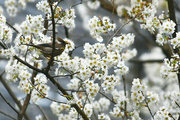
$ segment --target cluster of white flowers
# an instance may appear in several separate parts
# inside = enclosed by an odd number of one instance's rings
[[[157,34],[156,37],[156,42],[160,45],[162,45],[167,42],[164,40],[167,38],[165,36],[161,34]]]
[[[173,118],[172,118],[170,113],[168,112],[168,108],[164,107],[162,107],[158,110],[160,111],[157,111],[154,117],[154,119],[158,120],[162,119],[161,120],[163,119],[164,120],[166,119],[167,120],[173,120]]]
[[[107,99],[102,97],[101,99],[100,97],[100,99],[96,101],[94,100],[92,105],[95,111],[98,112],[102,112],[108,110],[110,105],[110,101]]]
[[[143,120],[140,118],[139,111],[134,110],[134,111],[130,113],[131,119],[132,120]]]
[[[93,1],[88,1],[87,4],[90,9],[94,9],[95,10],[99,8],[100,6],[100,2],[97,0]]]
[[[122,35],[118,37],[114,37],[112,42],[113,43],[108,45],[108,49],[112,50],[116,50],[121,51],[122,49],[127,47],[131,45],[132,44],[133,44],[135,36],[134,35],[134,34],[129,33],[127,34],[122,34]]]
[[[125,111],[125,104],[129,103],[128,98],[124,95],[124,91],[119,91],[115,89],[116,90],[112,91],[113,100],[117,103],[114,105],[113,111],[110,112],[110,113],[113,117],[122,118],[124,115],[124,111],[121,110],[124,109]]]
[[[174,49],[177,48],[179,48],[180,46],[180,32],[177,32],[176,35],[176,37],[172,39],[171,38],[171,43]]]
[[[135,19],[141,22],[143,22],[149,19],[150,17],[152,21],[152,19],[154,16],[156,12],[156,8],[155,5],[149,2],[140,0],[131,0],[131,7],[128,12],[130,16],[135,17],[137,18]]]
[[[6,23],[6,19],[4,15],[2,14],[0,14],[0,24],[5,24]]]
[[[103,17],[102,20],[99,16],[99,18],[95,16],[89,20],[89,27],[90,33],[92,37],[97,39],[97,41],[102,42],[103,40],[104,39],[100,36],[102,33],[106,33],[110,31],[114,31],[116,27],[117,26],[109,21],[111,20],[107,17]]]
[[[17,62],[19,61],[11,59],[10,59],[7,64],[5,68],[6,74],[7,81],[8,80],[14,82],[18,81],[18,76],[20,71],[23,70],[24,70],[25,66],[22,64]]]
[[[120,118],[124,116],[124,112],[121,111],[120,107],[114,107],[112,112],[109,113],[114,117],[119,118]]]
[[[57,102],[52,102],[50,106],[53,113],[54,114],[59,115],[62,111],[66,111],[70,109],[70,105],[61,103],[58,104]]]
[[[74,78],[72,79],[71,79],[70,83],[67,84],[67,86],[69,89],[78,90],[78,89],[80,85],[80,80],[78,78]]]
[[[5,58],[10,58],[15,55],[16,55],[16,51],[15,51],[14,47],[10,47],[9,49],[0,50],[0,53],[1,55],[7,57]]]
[[[172,34],[174,33],[176,24],[171,20],[167,19],[168,20],[161,20],[160,25],[159,23],[160,27],[158,30],[159,30],[159,33],[157,34],[156,41],[158,43],[161,45],[165,44],[166,42],[167,44],[168,39],[170,39]],[[177,40],[173,39],[171,40],[172,46],[173,44],[175,48],[176,41]]]
[[[0,38],[2,42],[6,43],[6,44],[11,42],[12,40],[12,31],[8,26],[0,24],[2,25],[0,28]]]
[[[18,76],[17,76],[20,80],[18,88],[25,93],[28,94],[30,93],[32,87],[31,74],[30,75],[29,71],[25,70],[22,72],[19,71],[19,72]]]
[[[146,93],[148,101],[146,101],[150,104],[157,103],[159,101],[159,97],[158,94],[154,93],[151,91],[147,91]]]
[[[146,87],[143,83],[142,85],[142,81],[138,78],[136,79],[134,79],[132,83],[133,84],[131,90],[131,98],[133,102],[135,107],[140,107],[141,105],[141,103],[143,103],[145,99],[145,93]]]
[[[41,1],[36,4],[37,9],[47,14],[50,13],[51,13],[49,3],[48,4],[47,0],[43,0]],[[52,4],[54,5],[58,4],[56,3]]]
[[[160,30],[159,30],[162,35],[163,33],[168,35],[172,35],[174,32],[176,24],[171,20],[167,19],[169,20],[164,20],[162,24],[160,26]]]
[[[179,56],[180,55],[174,54],[170,60],[166,58],[165,60],[164,58],[164,64],[161,68],[161,73],[162,77],[168,79],[166,78],[172,77],[173,74],[174,76],[177,71],[178,73],[179,65],[179,59],[180,61]]]
[[[32,94],[31,100],[35,103],[41,98],[47,97],[48,95],[48,90],[50,89],[49,86],[46,85],[47,81],[47,79],[45,75],[43,74],[37,74],[35,78],[34,76],[34,84]]]
[[[22,72],[20,72],[17,76],[20,80],[18,88],[20,89],[27,94],[30,93],[31,89],[32,91],[33,89],[32,94],[31,100],[35,103],[40,99],[46,97],[47,97],[48,92],[49,88],[46,84],[47,82],[47,77],[46,79],[45,75],[41,74],[39,74],[35,77],[34,77],[32,81],[31,76],[32,78],[31,73],[28,72],[30,71],[25,70]]]
[[[17,15],[18,11],[19,11],[18,8],[23,9],[27,8],[26,7],[27,2],[33,2],[36,0],[5,0],[5,6],[7,11],[9,15],[13,17]]]
[[[109,116],[106,114],[102,113],[98,115],[98,120],[111,120]]]
[[[104,82],[102,84],[103,90],[109,93],[114,90],[115,86],[119,85],[120,84],[120,80],[119,76],[110,75],[109,77],[108,75],[104,77]]]
[[[70,108],[72,107],[68,104],[53,102],[52,102],[50,106],[51,109],[53,113],[54,114],[58,116],[58,120],[65,120],[63,119],[67,120],[71,120],[69,119],[76,120],[78,117],[78,113],[74,108]],[[87,104],[86,109],[87,107],[86,111],[87,110],[89,109]],[[68,114],[61,113],[64,112]]]
[[[11,43],[12,39],[12,32],[11,28],[9,28],[6,24],[6,18],[2,15],[4,14],[0,14],[0,27],[1,25],[0,30],[0,41],[1,39],[0,43],[1,42],[5,44]]]
[[[19,80],[19,84],[18,88],[22,90],[24,93],[28,94],[33,88],[32,100],[35,102],[40,98],[48,95],[47,94],[49,88],[46,84],[47,80],[46,77],[41,74],[39,74],[33,79],[35,80],[34,83],[31,79],[32,75],[31,77],[31,72],[29,71],[27,67],[26,67],[21,63],[16,60],[11,59],[6,66],[6,78],[10,81],[15,82]],[[38,89],[38,93],[37,91]]]
[[[150,105],[156,103],[160,106],[166,105],[166,108],[163,108],[157,112],[156,113],[154,119],[173,119],[172,116],[176,119],[177,113],[177,104],[175,108],[174,102],[170,101],[173,98],[171,90],[173,90],[177,88],[177,74],[179,67],[179,55],[175,54],[169,59],[164,59],[164,64],[161,68],[161,76],[167,81],[161,80],[157,80],[161,83],[159,84],[155,78],[157,77],[152,77],[149,79],[155,79],[153,80],[148,81],[148,83],[153,84],[150,82],[154,81],[152,82],[157,85],[146,88],[149,89],[142,92],[140,92],[134,93],[135,96],[139,93],[141,97],[132,97],[133,96],[133,91],[131,95],[132,99],[134,98],[134,102],[135,101],[139,101],[139,99],[137,98],[141,98],[141,102],[145,101]],[[155,16],[157,10],[156,10],[159,1],[155,0],[151,2],[149,2],[141,0],[132,0],[131,3],[131,10],[130,8],[129,13],[132,17],[136,17],[136,20],[140,22],[141,24],[141,28],[146,29],[151,32],[151,33],[156,34],[156,42],[161,45],[163,45],[170,42],[174,49],[177,49],[179,46],[179,33],[176,33],[176,37],[172,38],[173,32],[174,34],[176,24],[166,16],[165,15],[164,13],[158,16]],[[157,102],[159,101],[160,98],[160,101],[167,101],[164,103]],[[141,88],[141,85],[136,85],[136,87]],[[162,93],[158,95],[154,92],[160,93]],[[133,83],[132,89],[134,88],[134,84]],[[159,69],[159,65],[157,69],[158,71]],[[154,105],[150,107],[154,108]],[[165,92],[163,92],[165,87]],[[169,91],[167,96],[167,91]],[[157,78],[160,79],[162,78]],[[168,108],[168,113],[167,111]]]
[[[110,101],[107,99],[102,97],[102,98],[99,99],[99,103],[101,107],[101,110],[104,111],[108,110],[110,105]]]
[[[20,26],[21,30],[20,32],[24,35],[31,35],[32,33],[36,35],[43,32],[41,31],[44,31],[44,26],[43,22],[44,24],[44,20],[42,16],[42,15],[33,16],[29,15],[27,15],[26,18],[27,19],[23,22],[22,22]]]
[[[75,10],[73,9],[65,9],[65,11],[62,7],[58,6],[57,7],[57,2],[54,2],[53,5],[52,5],[55,10],[54,13],[55,11],[54,15],[55,17],[55,21],[58,21],[56,22],[64,26],[65,26],[71,30],[76,27],[75,26],[74,20],[76,16],[75,15]],[[47,1],[48,0],[43,0],[39,2],[36,5],[37,9],[40,10],[46,14],[48,14],[48,19],[51,19],[51,12],[49,4]]]
[[[112,90],[113,99],[116,103],[116,106],[123,108],[124,108],[125,102],[128,103],[129,102],[128,98],[124,95],[124,91],[122,91],[114,90],[113,92]]]
[[[176,24],[171,20],[166,18],[163,12],[158,18],[156,15],[155,15],[157,11],[156,9],[158,6],[158,1],[156,0],[152,0],[154,1],[150,2],[139,0],[131,0],[131,9],[129,9],[129,12],[128,12],[130,16],[135,17],[137,21],[141,22],[141,27],[142,29],[146,29],[152,33],[157,33],[156,38],[156,42],[161,45],[162,45],[168,41],[166,40],[171,39],[171,35],[174,33]],[[172,39],[171,42],[173,46],[176,46],[177,42],[177,39]]]
[[[59,12],[57,9],[57,15],[58,23],[60,23],[60,24],[65,26],[71,30],[74,28],[75,28],[75,21],[74,20],[76,16],[75,15],[75,10],[73,9],[65,9],[65,11],[64,11],[60,9],[59,8]]]
[[[123,53],[122,54],[122,60],[126,61],[132,58],[137,55],[137,50],[135,49],[131,49],[133,50],[127,50]]]
[[[86,58],[92,59],[96,59],[100,57],[99,55],[105,51],[106,51],[106,48],[104,44],[98,43],[93,44],[95,45],[90,45],[89,43],[85,43],[83,52]]]
[[[86,104],[84,108],[84,110],[85,114],[89,117],[91,117],[91,116],[93,112],[92,105],[90,104]]]
[[[170,60],[166,58],[165,60],[164,58],[164,65],[167,66],[168,69],[173,72],[178,71],[179,67],[179,64],[180,60],[179,55],[175,54],[174,54]]]
[[[133,84],[131,90],[131,97],[133,104],[136,109],[140,107],[144,107],[143,104],[145,103],[147,105],[154,104],[152,103],[157,103],[159,100],[159,96],[155,93],[154,93],[151,91],[147,91],[147,87],[144,83],[143,84],[141,80],[137,78],[138,79],[134,79],[132,83]]]
[[[93,82],[93,81],[86,80],[84,83],[85,83],[86,91],[88,93],[90,98],[95,98],[95,97],[99,91],[100,88],[98,84]]]

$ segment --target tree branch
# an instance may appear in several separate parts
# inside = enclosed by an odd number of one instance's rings
[[[168,6],[170,19],[176,24],[175,28],[175,32],[173,33],[173,37],[176,37],[176,33],[178,32],[178,26],[177,25],[175,11],[174,0],[168,0]],[[180,89],[180,69],[178,69],[177,78],[178,76],[179,87],[179,91]],[[174,53],[177,53],[179,56],[179,49],[174,49]]]
[[[48,0],[51,11],[51,15],[52,27],[53,31],[52,32],[53,41],[52,44],[52,51],[51,55],[50,60],[48,63],[48,65],[46,69],[46,72],[47,74],[50,69],[52,62],[53,64],[54,58],[55,47],[56,33],[55,29],[56,25],[55,27],[56,23],[55,25],[54,15],[54,11],[52,5],[53,1],[52,3],[50,0]]]

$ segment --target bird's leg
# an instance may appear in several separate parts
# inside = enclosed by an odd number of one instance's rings
[[[50,61],[52,57],[52,56],[49,56],[48,59],[48,65]],[[52,61],[51,66],[53,66],[54,62],[53,63]],[[53,57],[53,59],[54,59],[54,58]]]

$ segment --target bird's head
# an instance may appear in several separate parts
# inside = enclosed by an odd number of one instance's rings
[[[57,41],[64,44],[65,45],[70,43],[68,41],[64,41],[62,38],[58,37],[57,36]]]

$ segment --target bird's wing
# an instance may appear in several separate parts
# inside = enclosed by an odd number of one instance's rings
[[[35,46],[47,47],[50,47],[51,49],[52,45],[50,44],[45,43],[43,44],[39,44]]]

